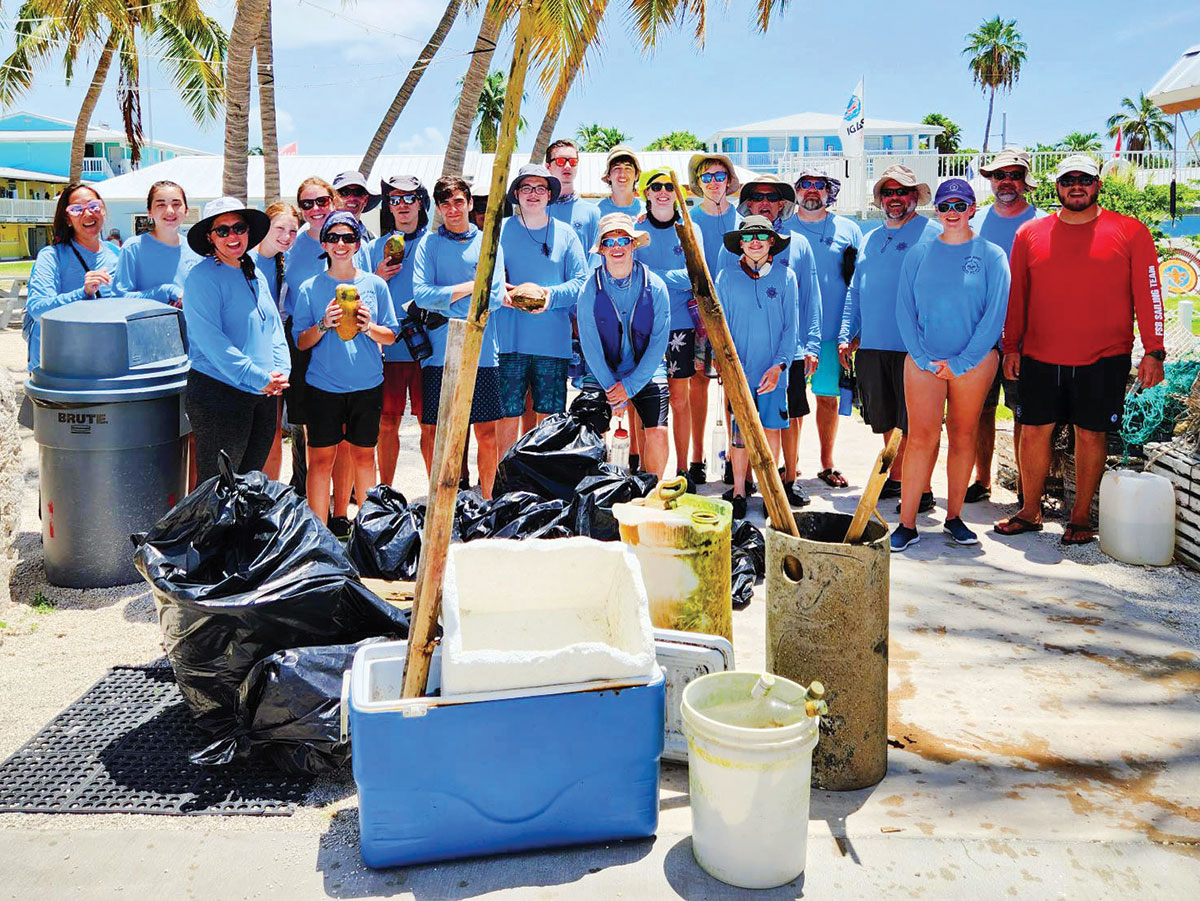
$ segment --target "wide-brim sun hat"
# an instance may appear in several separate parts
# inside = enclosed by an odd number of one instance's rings
[[[827,172],[823,167],[810,165],[804,167],[793,182],[793,187],[796,193],[797,202],[799,205],[800,191],[800,181],[804,179],[821,178],[827,182],[827,197],[825,203],[827,207],[833,205],[840,191],[841,181]]]
[[[1055,176],[1056,181],[1064,175],[1074,171],[1099,177],[1101,173],[1099,164],[1094,157],[1082,154],[1073,154],[1063,159],[1058,165]]]
[[[765,216],[757,215],[746,216],[739,228],[724,233],[723,242],[726,249],[737,257],[743,255],[741,238],[745,234],[768,232],[771,236],[771,256],[775,256],[787,248],[790,243],[790,236],[784,236],[775,231],[773,225]]]
[[[632,163],[635,169],[635,182],[643,170],[639,160],[633,148],[623,145],[618,145],[610,150],[607,155],[604,173],[600,179],[605,183],[611,185],[610,172],[615,163],[622,160],[627,160]]]
[[[1033,174],[1032,157],[1027,151],[1007,148],[998,152],[986,166],[981,165],[979,171],[984,177],[990,177],[993,171],[1007,169],[1011,167],[1020,167],[1025,170],[1024,181],[1028,188],[1037,188],[1038,182]]]
[[[917,191],[917,206],[927,205],[931,198],[931,190],[928,184],[920,181],[912,170],[902,165],[896,164],[886,168],[874,184],[872,190],[873,199],[871,204],[878,208],[882,208],[880,200],[880,191],[884,183],[889,180],[893,180],[903,187],[915,187]]]
[[[519,169],[516,175],[510,183],[507,193],[507,198],[514,207],[518,205],[517,193],[522,181],[527,178],[534,177],[542,178],[547,182],[550,192],[549,203],[554,203],[561,194],[561,183],[559,179],[550,173],[546,166],[535,163],[528,163]]]
[[[779,193],[784,202],[784,206],[780,214],[780,219],[786,219],[795,213],[795,190],[792,185],[771,174],[757,176],[742,185],[739,194],[738,212],[744,216],[750,215],[749,208],[750,197],[761,188],[766,188],[774,190]]]
[[[703,197],[703,188],[699,181],[699,170],[706,164],[717,162],[727,169],[726,196],[736,196],[741,189],[734,165],[727,155],[714,152],[695,153],[688,162],[689,188],[696,197]]]
[[[347,187],[354,186],[360,187],[367,192],[367,200],[362,212],[364,213],[374,209],[381,202],[381,196],[371,192],[363,175],[355,170],[348,170],[335,176],[332,183],[332,187],[336,193]]]
[[[220,216],[230,213],[240,214],[249,227],[247,249],[251,249],[260,243],[270,230],[270,218],[262,211],[247,205],[237,198],[229,196],[223,196],[205,204],[202,218],[187,231],[188,246],[200,256],[209,256],[215,253],[209,234],[214,221]]]
[[[616,231],[622,231],[633,239],[632,245],[634,249],[644,246],[649,243],[650,237],[647,232],[638,230],[634,219],[626,213],[614,212],[606,215],[601,218],[599,223],[596,241],[589,253],[600,253],[600,241],[609,233]]]

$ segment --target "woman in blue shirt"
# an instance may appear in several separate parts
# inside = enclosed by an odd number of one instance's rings
[[[922,494],[936,461],[944,415],[948,435],[946,531],[956,545],[977,545],[977,535],[962,522],[960,514],[973,465],[979,417],[998,365],[997,347],[1005,319],[1010,279],[1007,257],[1001,248],[977,236],[969,225],[977,207],[973,189],[965,179],[950,178],[940,185],[933,200],[943,229],[939,239],[922,243],[910,250],[901,266],[897,298],[897,323],[907,354],[904,373],[905,397],[909,424],[902,482],[900,522],[891,536],[891,550],[901,551],[920,540],[914,524]]]
[[[207,203],[202,220],[188,231],[188,245],[203,258],[188,274],[184,290],[188,300],[184,308],[191,362],[184,404],[195,436],[198,477],[202,480],[217,475],[218,452],[225,450],[238,474],[263,469],[275,434],[278,397],[288,385],[290,361],[279,313],[265,281],[246,252],[249,246],[260,244],[271,224],[266,214],[228,196]]]
[[[182,308],[183,286],[190,269],[201,260],[199,256],[181,241],[179,231],[188,210],[186,195],[182,187],[173,181],[156,181],[150,188],[147,200],[147,210],[153,222],[152,231],[129,238],[121,247],[115,282],[117,295],[152,299]]]
[[[77,183],[67,185],[58,199],[53,220],[53,244],[40,249],[31,272],[22,332],[28,344],[28,370],[33,371],[40,363],[40,319],[46,312],[79,300],[113,296],[112,283],[118,264],[117,253],[111,245],[101,240],[105,211],[104,204],[94,187]]]

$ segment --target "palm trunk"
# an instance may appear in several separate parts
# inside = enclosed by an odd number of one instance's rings
[[[990,125],[992,120],[995,91],[994,85],[990,90],[988,111],[984,137],[982,148],[982,153],[986,154],[988,150],[988,144],[990,136]]]
[[[384,116],[359,166],[359,170],[365,177],[369,175],[400,115],[425,72],[443,43],[461,8],[463,0],[450,0],[432,36],[412,66],[406,78]]]
[[[553,92],[547,110],[531,151],[530,161],[543,159],[569,91],[582,66],[586,53],[597,33],[608,4],[608,0],[594,0],[591,14],[585,21],[578,43],[568,58]]]
[[[80,182],[82,178],[83,164],[88,126],[109,71],[116,49],[120,42],[120,36],[115,26],[110,32],[100,55],[90,84],[87,91],[76,122],[72,142],[69,173],[69,178],[72,183]]]
[[[454,118],[441,174],[462,176],[472,125],[476,116],[478,101],[486,79],[502,22],[502,17],[494,11],[489,4],[484,11],[483,19],[470,64],[466,73]]]
[[[278,142],[274,86],[271,2],[267,0],[256,45],[264,173],[264,199],[267,206],[281,199]]]
[[[230,32],[226,57],[226,112],[222,190],[224,195],[236,197],[244,202],[247,198],[248,121],[250,102],[250,72],[254,48],[268,0],[238,0],[237,12]]]

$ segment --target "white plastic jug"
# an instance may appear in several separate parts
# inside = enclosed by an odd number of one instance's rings
[[[1107,471],[1101,480],[1099,512],[1099,536],[1101,551],[1119,561],[1131,564],[1163,566],[1171,563],[1174,555],[1176,511],[1173,484],[1166,478],[1159,475],[1128,470]]]
[[[682,716],[688,747],[690,800],[693,822],[693,853],[699,865],[712,876],[732,886],[755,889],[778,887],[798,877],[805,869],[812,756],[818,737],[819,718],[802,713],[806,690],[792,681],[777,676],[770,697],[784,704],[750,704],[751,692],[760,677],[759,673],[730,672],[705,675],[691,682],[683,693]],[[762,711],[760,721],[746,714],[751,710]]]
[[[608,454],[608,462],[614,466],[627,471],[629,467],[630,443],[629,433],[622,424],[618,424],[612,434]]]

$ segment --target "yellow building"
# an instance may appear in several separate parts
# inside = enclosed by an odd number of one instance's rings
[[[0,259],[8,260],[33,257],[41,247],[50,243],[55,205],[62,188],[69,180],[65,177],[19,169],[0,167]]]

